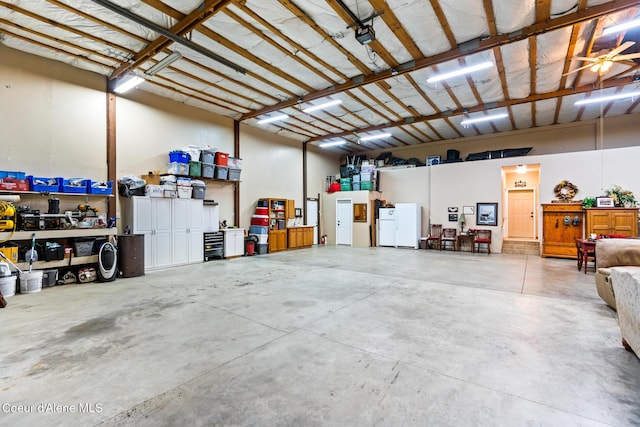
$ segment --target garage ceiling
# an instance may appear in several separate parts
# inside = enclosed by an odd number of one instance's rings
[[[636,1],[556,0],[342,0],[236,0],[0,0],[0,41],[6,46],[108,76],[111,88],[135,74],[146,79],[136,87],[310,144],[343,140],[347,143],[329,149],[349,154],[577,121],[638,112],[639,96],[613,102],[575,105],[576,101],[606,95],[628,94],[639,90],[636,80],[640,61],[633,54],[640,52],[640,32],[637,28],[602,34],[609,27],[638,18],[640,7]],[[431,76],[490,61],[488,68],[433,83],[426,82]],[[571,59],[604,55],[620,54],[607,72],[593,72],[592,61]],[[182,56],[159,71],[151,72],[152,67],[174,52]],[[501,114],[502,119],[480,123],[462,124],[463,120]],[[342,103],[309,113],[303,110],[336,99]],[[283,114],[288,118],[260,125],[259,120]],[[388,133],[384,138],[362,142],[363,137]]]

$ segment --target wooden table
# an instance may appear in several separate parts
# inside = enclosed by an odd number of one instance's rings
[[[465,233],[457,235],[457,242],[458,250],[463,251],[468,251],[475,252],[475,247],[474,243],[475,235],[471,235]]]
[[[588,258],[591,257],[594,259],[594,269],[595,267],[595,252],[596,240],[576,238],[577,258],[577,266],[579,271],[584,267],[585,275],[587,271],[587,266]]]

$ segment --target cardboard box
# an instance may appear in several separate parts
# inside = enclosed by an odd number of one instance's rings
[[[141,175],[141,179],[145,181],[147,185],[160,185],[160,176],[158,175],[146,174],[148,175]]]

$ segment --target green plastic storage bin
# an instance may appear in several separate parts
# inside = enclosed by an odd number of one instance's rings
[[[202,163],[199,161],[190,161],[189,164],[189,174],[190,176],[199,177],[202,175]]]

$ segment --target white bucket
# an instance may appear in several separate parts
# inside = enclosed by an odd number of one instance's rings
[[[17,276],[10,276],[6,277],[0,278],[0,291],[4,297],[9,297],[15,295],[16,287],[16,282]]]
[[[43,272],[40,270],[34,270],[36,271],[28,272],[25,271],[20,274],[20,293],[31,293],[38,292],[42,290],[42,284]]]

